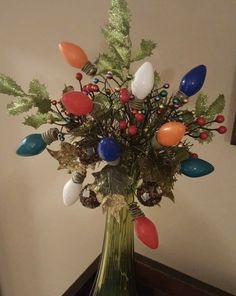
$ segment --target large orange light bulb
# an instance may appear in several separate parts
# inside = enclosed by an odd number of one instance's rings
[[[83,49],[79,46],[75,44],[68,42],[62,42],[60,43],[59,44],[59,49],[60,51],[67,63],[73,67],[78,68],[83,70],[86,74],[93,75],[96,73],[96,67],[92,64],[89,61],[87,56]]]
[[[178,144],[181,140],[185,134],[186,128],[186,127],[183,123],[177,122],[168,122],[164,124],[163,124],[157,132],[156,135],[156,139],[159,144],[163,146],[174,146]]]

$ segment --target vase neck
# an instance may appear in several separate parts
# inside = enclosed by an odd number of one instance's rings
[[[127,208],[123,208],[120,212],[120,218],[119,222],[113,217],[111,209],[107,210],[106,222],[104,239],[100,265],[94,287],[91,296],[132,296],[136,295],[134,267],[134,246],[133,223]]]

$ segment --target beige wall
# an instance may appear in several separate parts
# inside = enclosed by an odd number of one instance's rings
[[[217,136],[214,143],[208,146],[195,145],[195,150],[203,158],[215,165],[216,171],[208,177],[197,179],[180,178],[175,190],[176,200],[175,206],[168,200],[163,200],[161,208],[145,209],[146,213],[158,226],[161,239],[160,249],[152,252],[136,242],[136,250],[141,253],[199,279],[236,294],[236,242],[235,229],[236,187],[235,183],[236,147],[229,144],[229,140],[236,108],[235,89],[236,35],[236,0],[134,0],[129,0],[133,15],[132,32],[134,46],[141,37],[150,38],[158,43],[158,48],[151,60],[153,64],[162,75],[164,81],[170,81],[173,93],[177,88],[180,77],[190,68],[204,62],[208,67],[208,76],[203,90],[214,99],[220,91],[226,94],[227,108],[225,112],[229,133],[225,136]],[[20,124],[21,118],[10,118],[6,115],[5,106],[9,99],[1,95],[0,106],[1,151],[0,206],[0,276],[2,296],[59,296],[100,252],[104,219],[100,209],[93,211],[82,208],[79,203],[66,209],[62,204],[61,191],[68,177],[65,172],[56,171],[57,163],[45,153],[34,158],[17,158],[14,152],[19,140],[33,130]],[[13,76],[18,82],[26,87],[29,80],[34,76],[47,84],[52,97],[58,97],[64,83],[74,83],[73,76],[75,71],[64,64],[57,50],[57,43],[64,39],[80,43],[92,60],[104,47],[104,42],[99,30],[106,20],[106,14],[109,4],[108,0],[93,1],[77,0],[62,1],[0,0],[0,71]]]

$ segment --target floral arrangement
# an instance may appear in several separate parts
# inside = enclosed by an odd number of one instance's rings
[[[52,124],[52,128],[42,134],[32,133],[22,140],[17,149],[17,154],[21,156],[31,156],[39,154],[46,149],[59,163],[58,169],[67,169],[73,177],[64,185],[63,198],[65,205],[72,205],[79,199],[84,207],[95,208],[102,205],[103,209],[110,208],[115,218],[119,221],[119,211],[124,207],[128,207],[135,224],[135,230],[139,239],[150,248],[157,248],[158,238],[155,226],[144,214],[137,203],[150,207],[159,205],[164,196],[174,201],[173,188],[179,174],[194,178],[209,174],[214,170],[213,166],[193,152],[191,139],[203,143],[209,143],[216,132],[224,134],[227,127],[219,125],[225,120],[222,114],[225,103],[223,95],[219,95],[212,103],[208,103],[208,97],[200,93],[196,99],[195,109],[191,110],[185,107],[191,97],[196,94],[203,86],[206,74],[206,66],[198,65],[186,73],[180,81],[179,90],[174,94],[168,93],[169,83],[161,84],[159,75],[148,61],[141,64],[135,73],[130,72],[130,65],[152,55],[156,44],[150,40],[142,40],[137,51],[133,52],[129,33],[130,14],[125,0],[112,0],[108,22],[102,31],[108,46],[108,53],[99,54],[94,63],[90,62],[85,52],[76,44],[65,42],[59,43],[59,49],[67,63],[91,76],[91,83],[83,83],[83,76],[81,72],[76,73],[76,86],[65,86],[59,99],[51,99],[45,86],[37,80],[30,81],[28,93],[24,91],[13,79],[5,75],[0,75],[0,92],[15,98],[7,107],[10,116],[27,113],[23,124],[37,128],[44,124]],[[84,181],[89,169],[93,171],[94,180],[91,185]],[[61,148],[57,151],[49,149],[48,145],[58,140]],[[137,201],[126,199],[131,194]]]

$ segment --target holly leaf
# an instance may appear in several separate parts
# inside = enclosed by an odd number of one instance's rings
[[[184,112],[184,113],[180,115],[182,118],[183,122],[187,125],[193,122],[194,120],[194,116],[192,112],[187,110],[185,111]]]
[[[43,114],[38,112],[38,113],[25,117],[25,121],[22,123],[25,125],[27,125],[35,128],[36,129],[40,127],[42,125],[48,123],[49,116],[47,115],[49,114]]]
[[[144,59],[144,58],[152,55],[153,53],[153,51],[156,47],[156,43],[152,42],[154,41],[142,39],[140,44],[140,48],[133,58],[132,61],[138,61]]]
[[[100,171],[92,174],[94,175],[95,179],[94,185],[96,186],[96,190],[98,191],[105,196],[116,194],[122,195],[126,195],[128,189],[132,182],[131,178],[128,175],[126,171],[123,167],[119,166],[114,167],[108,166],[107,166]]]
[[[100,54],[98,58],[95,62],[96,65],[98,69],[99,73],[103,73],[104,74],[108,72],[109,71],[111,71],[118,77],[122,80],[123,78],[123,72],[121,66],[114,57],[110,56],[107,54]]]
[[[50,100],[46,99],[38,99],[38,98],[34,100],[34,106],[38,108],[38,112],[41,113],[48,113],[51,109],[51,104]]]
[[[21,96],[25,95],[25,94],[21,87],[10,77],[3,74],[0,74],[0,93],[1,93],[13,96]]]
[[[7,107],[7,108],[9,115],[18,115],[24,112],[26,112],[30,110],[33,106],[33,102],[26,97],[18,97],[15,101],[8,104]]]
[[[108,109],[109,107],[109,103],[106,96],[103,96],[105,95],[99,93],[99,94],[96,95],[94,99],[94,102],[98,103],[101,107],[103,109]]]
[[[159,85],[161,80],[160,77],[159,73],[156,71],[154,71],[154,86],[152,87],[157,88]]]
[[[225,99],[223,94],[222,94],[217,97],[217,98],[209,107],[207,111],[207,118],[209,121],[214,120],[215,116],[223,111],[225,106]]]
[[[40,83],[39,81],[35,79],[36,80],[32,80],[29,85],[29,94],[35,97],[43,99],[49,99],[49,95],[48,93],[45,85]]]
[[[207,96],[203,94],[199,94],[196,101],[195,107],[195,111],[196,117],[198,117],[202,115],[205,115],[206,111],[207,113],[208,105],[208,98]]]
[[[32,99],[34,106],[39,109],[38,110],[39,113],[48,113],[51,109],[51,103],[49,99],[49,95],[48,93],[45,85],[40,83],[38,80],[32,80],[29,85],[29,95]]]

